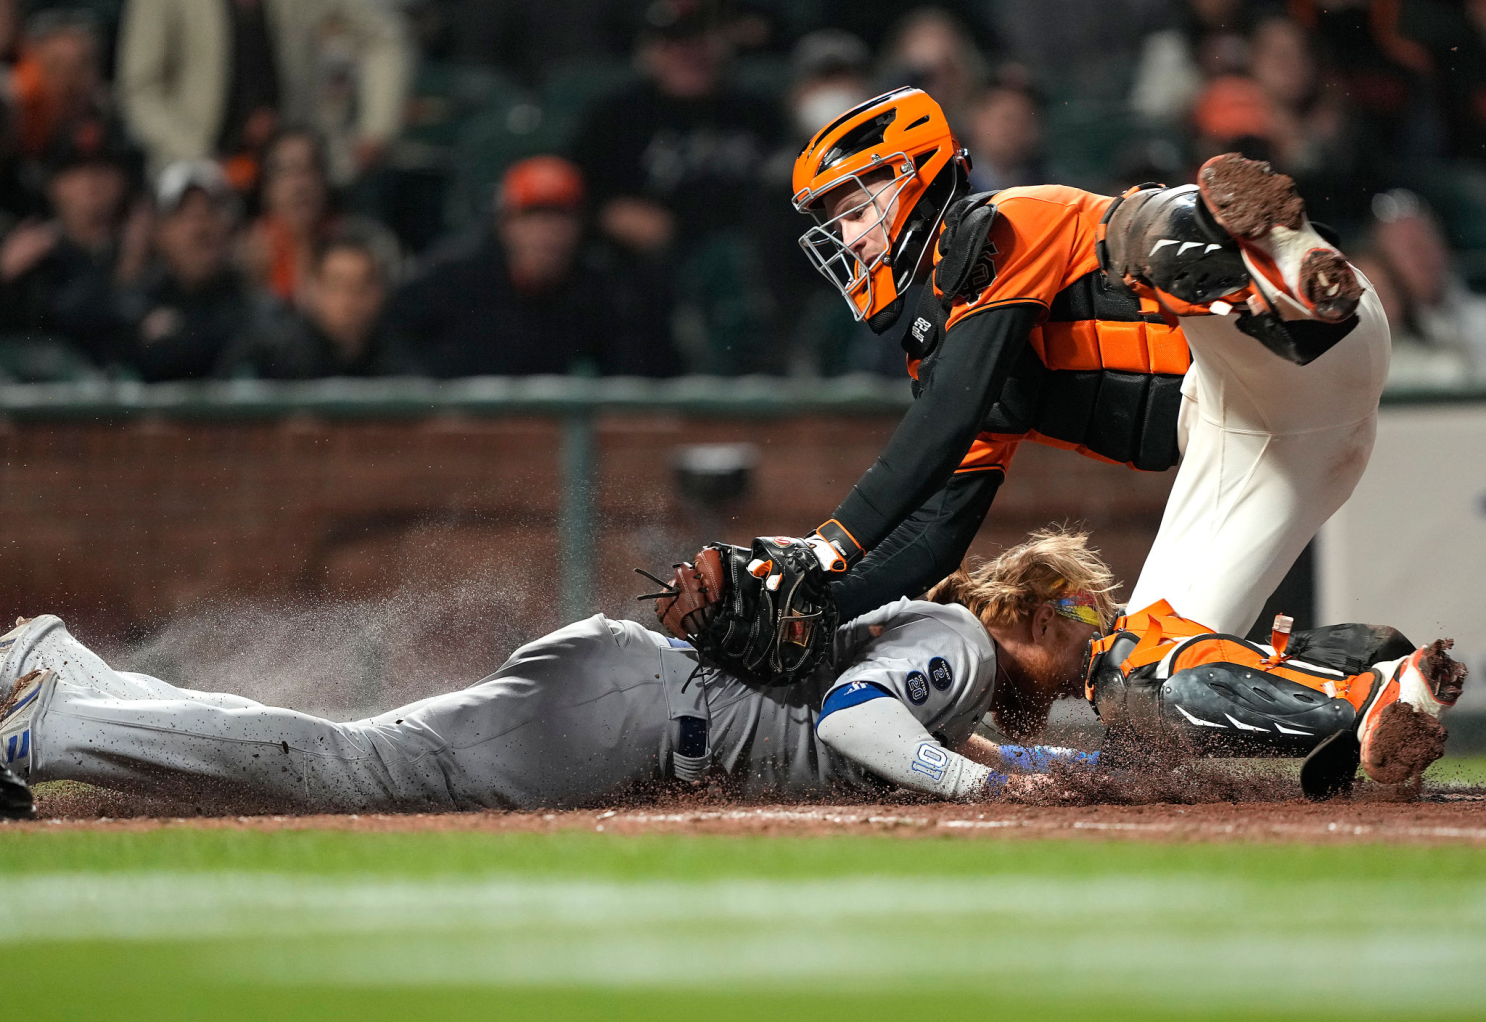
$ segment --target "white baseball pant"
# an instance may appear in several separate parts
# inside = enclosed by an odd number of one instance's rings
[[[1366,467],[1374,441],[1379,399],[1387,376],[1390,354],[1390,332],[1377,296],[1359,272],[1366,289],[1358,308],[1359,324],[1337,345],[1304,367],[1282,359],[1236,328],[1233,316],[1184,317],[1182,324],[1194,361],[1184,382],[1179,436],[1183,457],[1153,546],[1127,604],[1134,611],[1165,598],[1179,614],[1223,633],[1246,634],[1266,601],[1317,531],[1351,494]]]

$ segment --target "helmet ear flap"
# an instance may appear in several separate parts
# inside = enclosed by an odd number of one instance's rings
[[[969,190],[968,175],[961,158],[956,157],[930,183],[915,205],[892,251],[891,264],[897,271],[895,275],[897,289],[900,294],[913,283],[923,262],[926,253],[931,252],[941,226],[957,200]]]

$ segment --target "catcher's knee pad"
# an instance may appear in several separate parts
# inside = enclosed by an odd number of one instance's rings
[[[1156,710],[1163,729],[1180,736],[1201,750],[1216,753],[1303,756],[1330,735],[1352,728],[1356,713],[1351,704],[1290,680],[1236,664],[1219,662],[1203,664],[1177,671],[1159,685]]]
[[[1173,188],[1150,186],[1130,191],[1110,205],[1104,217],[1105,237],[1097,248],[1101,268],[1113,283],[1124,283],[1128,278],[1163,291],[1186,303],[1203,304],[1236,291],[1251,282],[1237,243],[1213,218],[1202,201],[1196,184]]]
[[[1086,696],[1102,722],[1111,727],[1118,727],[1127,723],[1128,701],[1130,682],[1122,671],[1121,666],[1138,644],[1139,637],[1130,631],[1118,633],[1103,651],[1094,653],[1089,666]]]

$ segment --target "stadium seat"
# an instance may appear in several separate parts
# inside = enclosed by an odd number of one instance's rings
[[[92,362],[64,338],[40,334],[13,334],[0,336],[0,381],[26,383],[53,382],[70,382],[99,378],[103,374]]]

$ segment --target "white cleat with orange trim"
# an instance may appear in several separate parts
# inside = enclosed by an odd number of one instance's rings
[[[1357,732],[1361,747],[1361,763],[1368,776],[1379,783],[1398,784],[1417,779],[1429,765],[1443,755],[1445,730],[1437,718],[1444,708],[1454,705],[1461,692],[1468,669],[1447,655],[1454,641],[1442,638],[1391,664],[1377,664],[1378,679],[1374,690],[1360,712]]]
[[[1210,158],[1198,172],[1199,191],[1213,218],[1236,240],[1254,285],[1270,308],[1283,320],[1312,319],[1338,324],[1353,315],[1363,292],[1362,284],[1342,253],[1317,232],[1305,215],[1304,206],[1291,177],[1273,171],[1269,164],[1230,153]]]

